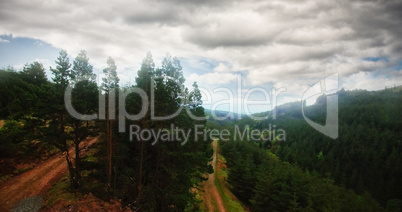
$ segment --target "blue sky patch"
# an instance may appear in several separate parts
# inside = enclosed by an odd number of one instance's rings
[[[366,61],[378,62],[380,61],[389,62],[389,60],[385,57],[366,57],[362,59]]]
[[[50,61],[54,61],[58,55],[58,53],[60,50],[47,43],[37,39],[22,37],[14,37],[11,35],[0,35],[1,42],[0,43],[0,68],[5,68],[9,66],[20,66],[32,62],[36,60],[54,58]],[[49,66],[44,68],[49,69]]]

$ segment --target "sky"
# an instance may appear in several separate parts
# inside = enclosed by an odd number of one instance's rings
[[[402,0],[396,0],[346,0],[328,1],[294,0],[267,1],[191,0],[104,1],[46,0],[42,1],[22,0],[1,0],[0,5],[0,68],[13,67],[19,71],[27,63],[39,60],[44,66],[50,79],[49,67],[54,66],[59,50],[66,49],[72,61],[82,48],[86,50],[96,73],[101,77],[102,69],[106,67],[107,58],[111,56],[116,62],[121,86],[134,84],[140,64],[148,51],[152,53],[157,66],[167,53],[178,57],[182,63],[186,86],[190,87],[195,80],[203,92],[204,107],[213,109],[247,113],[267,111],[277,104],[305,99],[305,93],[314,85],[324,79],[336,74],[338,90],[342,88],[349,90],[358,89],[377,90],[402,84]],[[252,103],[246,105],[246,100]]]

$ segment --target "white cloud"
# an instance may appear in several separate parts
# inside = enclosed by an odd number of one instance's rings
[[[214,68],[214,71],[221,72],[229,72],[230,70],[230,68],[226,65],[222,63],[218,63],[220,64],[218,66]]]
[[[9,40],[4,39],[0,38],[0,43],[3,43],[1,42],[5,43],[9,43]]]
[[[349,77],[344,79],[341,84],[341,88],[342,87],[347,90],[362,89],[371,90],[369,91],[385,89],[387,87],[389,88],[395,86],[400,86],[402,82],[402,74],[399,72],[394,72],[395,76],[383,76],[385,75],[375,76],[379,74],[377,73],[369,73],[361,72],[353,75]]]
[[[208,73],[200,75],[196,74],[195,73],[190,75],[187,80],[191,82],[194,81],[198,81],[196,82],[200,85],[216,85],[217,87],[220,85],[226,85],[230,83],[234,82],[238,79],[238,75],[230,73],[224,73],[215,72],[211,73]]]

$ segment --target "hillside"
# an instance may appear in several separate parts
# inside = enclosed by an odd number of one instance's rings
[[[249,118],[244,118],[231,124],[230,128],[235,132],[235,127],[242,129],[258,130],[271,129],[270,133],[278,132],[279,128],[285,132],[286,138],[282,140],[272,137],[267,139],[263,136],[251,142],[255,144],[244,149],[258,147],[262,151],[268,152],[271,156],[289,164],[296,169],[306,170],[314,176],[318,175],[322,178],[334,180],[335,184],[352,190],[359,195],[370,195],[384,207],[392,210],[402,205],[402,194],[400,189],[402,185],[402,134],[402,91],[398,87],[377,91],[368,91],[362,90],[346,91],[342,90],[338,92],[339,106],[339,137],[334,140],[314,129],[303,118],[301,102],[295,102],[276,107],[277,116],[275,120],[270,116],[268,120],[256,121]],[[326,116],[326,96],[320,96],[315,104],[304,108],[304,112],[307,117],[317,123],[324,125]],[[230,156],[240,146],[233,146],[230,141],[221,148],[225,149],[227,145],[225,158],[234,159],[240,156]],[[237,164],[232,160],[232,176],[237,168],[246,166],[260,168],[262,162],[254,161],[258,164],[250,162],[247,157],[242,159],[255,165]],[[242,199],[250,204],[253,204],[252,198],[256,198],[251,195]],[[243,146],[248,143],[238,139],[234,143]],[[240,188],[234,188],[234,193],[239,192]],[[253,184],[249,189],[258,189]],[[272,110],[265,113],[272,115]],[[255,156],[251,161],[256,160]]]

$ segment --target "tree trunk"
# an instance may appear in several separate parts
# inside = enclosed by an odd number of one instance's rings
[[[80,149],[79,145],[81,142],[81,138],[80,133],[79,131],[81,126],[81,122],[80,120],[76,120],[75,123],[75,136],[74,140],[75,148],[75,174],[77,183],[79,186],[80,176]]]
[[[72,189],[73,188],[78,188],[78,185],[76,175],[74,169],[69,152],[66,140],[64,137],[65,136],[62,136],[63,142],[64,143],[65,155],[68,166],[70,177],[70,181]]]
[[[144,154],[144,142],[142,139],[139,141],[139,145],[138,143],[137,148],[139,152],[139,162],[137,174],[138,176],[137,175],[138,182],[137,180],[138,189],[138,193],[136,201],[137,208],[139,208],[141,203],[142,193],[143,170]],[[141,121],[141,129],[144,129],[145,125],[145,121],[143,118]]]
[[[67,163],[70,176],[70,181],[71,187],[76,188],[77,186],[76,178],[74,173],[74,169],[72,164],[70,155],[69,154],[69,150],[67,145],[67,141],[66,139],[64,121],[64,117],[62,112],[61,111],[59,116],[60,126],[60,139],[62,144],[63,150],[61,151],[64,151]]]
[[[106,140],[107,144],[107,180],[108,192],[110,196],[111,194],[111,188],[112,170],[112,153],[113,155],[112,148],[112,124],[110,120],[107,120]]]
[[[113,134],[112,121],[110,120],[109,103],[109,95],[108,91],[105,95],[106,99],[106,140],[107,160],[107,189],[109,197],[110,199],[111,197],[111,189],[112,171],[112,154],[113,156],[112,147],[112,132]]]
[[[79,146],[80,142],[79,140],[77,141],[75,141],[75,174],[77,183],[79,186],[80,176],[80,150]]]

